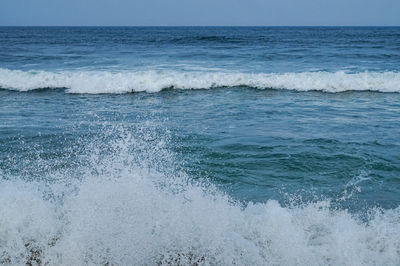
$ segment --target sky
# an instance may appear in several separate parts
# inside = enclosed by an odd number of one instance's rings
[[[400,26],[400,0],[0,0],[0,26],[138,26],[337,26]]]

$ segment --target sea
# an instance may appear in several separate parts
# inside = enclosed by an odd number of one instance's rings
[[[0,27],[0,265],[400,265],[400,27]]]

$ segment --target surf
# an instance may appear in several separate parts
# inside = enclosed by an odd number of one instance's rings
[[[215,70],[205,71],[152,70],[134,71],[121,71],[115,72],[107,71],[28,71],[0,69],[0,88],[22,92],[43,89],[56,89],[65,88],[65,93],[82,94],[120,94],[138,92],[156,93],[166,89],[188,90],[222,88],[241,87],[249,87],[259,89],[278,89],[298,91],[318,91],[332,93],[351,91],[370,91],[392,93],[400,93],[400,72],[365,72],[351,73],[343,71],[331,72],[312,72],[264,73],[250,73]]]
[[[168,265],[174,264],[233,265],[315,265],[328,264],[355,265],[395,265],[400,263],[400,209],[369,209],[367,219],[362,219],[355,213],[331,206],[330,199],[308,202],[293,201],[292,205],[285,206],[274,200],[263,203],[239,202],[205,179],[195,181],[184,169],[176,154],[168,148],[168,132],[150,123],[145,127],[114,125],[105,127],[89,140],[83,137],[70,149],[78,151],[74,146],[82,147],[68,170],[52,167],[60,161],[43,161],[27,158],[32,168],[41,168],[44,162],[48,164],[42,178],[29,178],[34,171],[21,171],[20,176],[0,171],[0,263],[18,265],[29,263],[56,265],[91,264],[105,264]],[[36,147],[36,152],[40,153],[40,147]]]

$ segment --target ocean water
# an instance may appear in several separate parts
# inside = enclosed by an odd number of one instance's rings
[[[400,265],[400,27],[82,27],[0,27],[0,264],[13,265]]]

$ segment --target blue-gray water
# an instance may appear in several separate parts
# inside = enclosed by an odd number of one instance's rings
[[[47,263],[51,265],[99,264],[134,265],[180,264],[187,265],[399,265],[400,259],[400,28],[268,27],[247,28],[197,27],[166,28],[96,27],[1,27],[0,32],[0,264]]]

